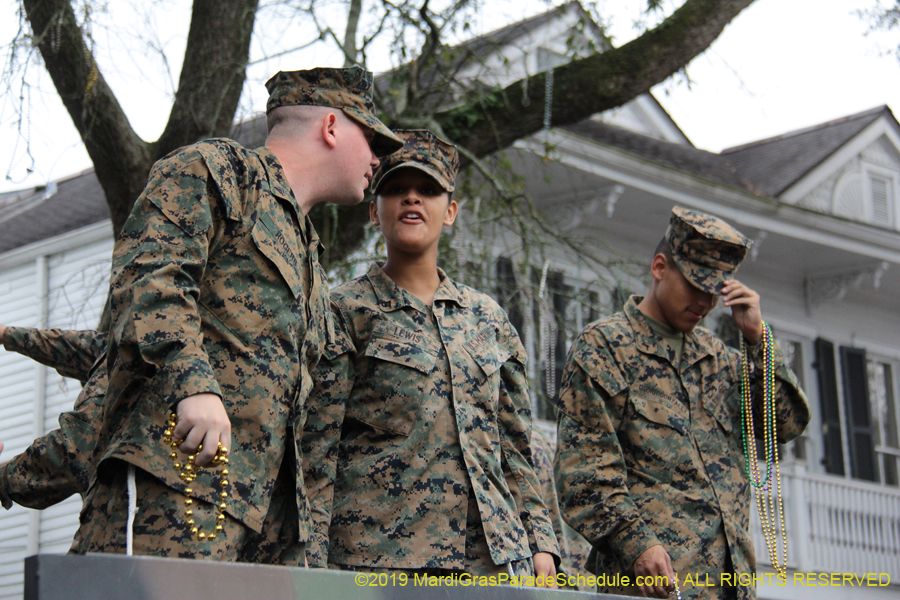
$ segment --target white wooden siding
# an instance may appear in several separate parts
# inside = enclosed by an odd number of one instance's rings
[[[34,437],[34,410],[33,403],[37,381],[33,362],[17,354],[0,351],[0,439],[5,445],[2,460],[21,452]],[[15,505],[10,511],[0,511],[0,599],[21,598],[22,594],[23,561],[28,549],[29,511]],[[0,311],[4,324],[13,324],[25,326],[37,326],[39,317],[38,305],[35,301],[36,293],[36,272],[35,263],[31,262],[6,270],[0,270]]]
[[[32,260],[4,268],[0,260],[0,322],[12,325],[54,327],[69,329],[92,329],[98,323],[107,292],[112,239],[85,241],[74,236],[67,248],[48,255],[38,255]],[[0,351],[0,440],[6,444],[2,459],[10,458],[25,449],[36,436],[58,428],[58,414],[71,409],[80,389],[79,382],[61,377],[54,370],[40,367],[18,354]],[[0,600],[20,600],[23,595],[24,557],[36,553],[63,553],[68,550],[78,522],[81,498],[76,496],[44,511],[34,511],[15,506],[9,511],[0,511]]]

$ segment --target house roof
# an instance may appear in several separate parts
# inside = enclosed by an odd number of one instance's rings
[[[0,200],[0,254],[36,242],[63,234],[111,218],[102,189],[92,168],[83,172],[49,185],[25,190],[16,195],[7,196]]]
[[[601,144],[622,150],[648,160],[713,181],[758,194],[758,190],[742,176],[724,156],[686,145],[664,141],[593,119],[588,119],[561,128]]]
[[[109,219],[110,214],[104,193],[92,167],[82,172],[43,186],[0,195],[0,254],[41,240],[47,239]],[[266,121],[264,115],[235,124],[230,135],[245,147],[257,147],[263,145],[266,137]]]
[[[790,132],[774,137],[723,150],[722,155],[749,181],[766,195],[777,197],[880,117],[887,116],[898,125],[887,105],[875,108],[818,125]]]

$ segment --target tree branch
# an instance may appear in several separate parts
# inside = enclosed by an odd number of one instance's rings
[[[357,61],[358,50],[356,41],[358,26],[360,18],[362,6],[362,0],[351,0],[349,8],[343,43],[341,45],[345,58],[343,67],[346,68],[353,66]]]
[[[644,93],[687,65],[692,59],[706,50],[737,15],[754,0],[688,0],[660,25],[621,47],[569,63],[554,70],[554,82],[552,124],[558,126],[577,122],[599,112],[619,106]],[[482,157],[509,146],[516,140],[538,132],[543,126],[544,101],[538,97],[526,107],[511,100],[522,96],[522,81],[516,81],[505,88],[480,97],[464,105],[435,114],[434,118],[455,144],[464,146],[475,156]],[[543,95],[546,74],[542,73],[529,78],[529,88]],[[470,162],[462,156],[463,167]]]

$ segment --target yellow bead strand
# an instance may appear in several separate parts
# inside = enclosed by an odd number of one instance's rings
[[[211,533],[204,532],[201,525],[197,525],[193,508],[194,504],[192,483],[196,480],[198,471],[202,468],[195,464],[196,454],[189,454],[184,464],[178,461],[177,449],[184,440],[174,440],[172,436],[178,421],[177,415],[173,412],[169,416],[163,439],[164,443],[173,449],[169,456],[176,471],[179,471],[179,477],[187,486],[184,491],[185,522],[190,536],[200,541],[215,541],[218,535],[224,535],[225,512],[227,508],[228,488],[230,484],[228,478],[229,472],[227,466],[229,461],[227,457],[228,450],[220,443],[212,460],[213,466],[220,467],[218,497],[220,501],[215,505],[217,510],[216,523]],[[199,452],[203,449],[201,443],[195,452]]]
[[[781,580],[786,581],[787,575],[787,544],[776,428],[777,420],[774,397],[774,370],[772,364],[772,339],[770,327],[764,323],[763,340],[763,417],[763,440],[767,465],[766,480],[761,482],[755,438],[755,430],[753,422],[752,397],[749,372],[749,351],[742,336],[741,340],[742,360],[742,407],[744,415],[744,444],[749,477],[754,493],[762,530],[772,565]],[[783,555],[779,558],[777,529],[780,524]],[[771,481],[771,468],[774,463],[774,482]],[[777,491],[777,498],[771,493],[774,487]]]

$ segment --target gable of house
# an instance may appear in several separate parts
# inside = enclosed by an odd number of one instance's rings
[[[766,194],[793,205],[851,220],[896,230],[900,227],[900,126],[887,106],[880,107],[812,127],[738,147],[724,150],[722,154],[745,177]]]

